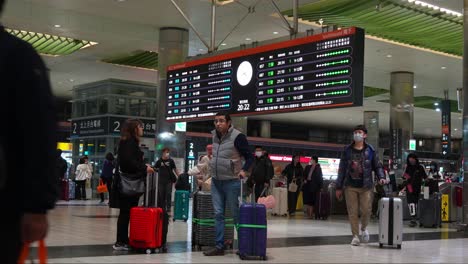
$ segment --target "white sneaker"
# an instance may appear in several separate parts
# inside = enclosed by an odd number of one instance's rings
[[[368,243],[370,238],[369,233],[367,230],[367,229],[363,231],[362,230],[361,238],[363,242],[364,243]]]
[[[360,241],[358,236],[354,236],[351,242],[351,245],[355,246],[359,246],[360,245]]]

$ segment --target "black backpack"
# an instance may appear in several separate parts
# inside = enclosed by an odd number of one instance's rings
[[[189,177],[188,173],[181,173],[178,178],[175,185],[175,189],[178,190],[183,190],[190,191],[191,187],[190,189]]]

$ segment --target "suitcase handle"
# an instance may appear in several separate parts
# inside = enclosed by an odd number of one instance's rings
[[[145,206],[148,207],[149,207],[149,201],[150,187],[150,178],[155,178],[156,182],[155,189],[155,203],[154,207],[158,207],[158,189],[159,173],[155,171],[154,173],[148,173],[146,179],[146,189],[145,202]],[[153,181],[151,181],[151,182],[155,182]]]

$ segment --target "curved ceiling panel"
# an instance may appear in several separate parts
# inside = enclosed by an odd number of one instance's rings
[[[428,6],[417,5],[409,1],[395,0],[320,0],[320,1],[302,6],[299,10],[299,17],[303,20],[319,23],[321,22],[325,25],[336,25],[340,27],[344,27],[355,26],[364,28],[367,34],[386,39],[455,55],[461,56],[463,47],[463,19],[461,16],[439,9]],[[285,15],[292,16],[292,9],[282,13]]]

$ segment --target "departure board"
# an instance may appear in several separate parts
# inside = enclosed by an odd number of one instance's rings
[[[169,66],[167,70],[167,104],[166,121],[186,121],[207,119],[220,111],[226,111],[234,116],[239,116],[324,109],[341,107],[362,106],[363,96],[364,30],[353,27],[311,36],[210,57]]]

